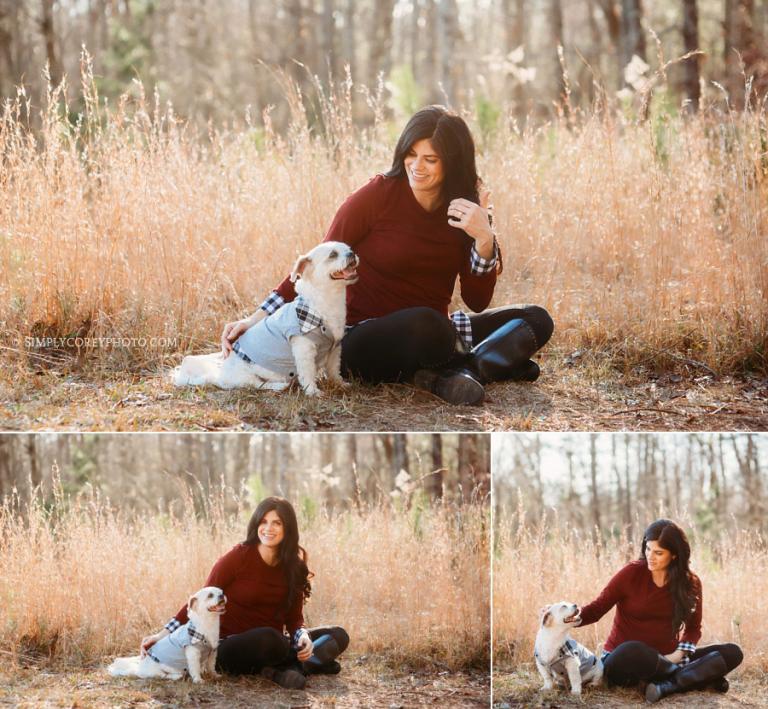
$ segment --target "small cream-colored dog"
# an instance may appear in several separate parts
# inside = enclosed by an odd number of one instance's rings
[[[580,695],[584,684],[599,684],[603,674],[603,662],[582,645],[573,640],[569,634],[571,629],[581,622],[578,605],[572,603],[560,602],[543,608],[540,625],[536,638],[534,655],[537,668],[544,681],[543,690],[551,690],[554,682],[562,686],[570,686],[571,694]]]
[[[233,345],[233,352],[226,357],[221,353],[187,356],[173,374],[173,381],[177,386],[210,384],[226,389],[247,386],[276,390],[285,389],[296,378],[307,395],[316,396],[321,393],[317,385],[318,376],[323,372],[333,381],[340,382],[341,341],[346,326],[346,286],[357,281],[358,258],[348,245],[338,242],[323,242],[297,260],[290,277],[296,284],[297,297],[244,332]]]
[[[152,645],[144,656],[123,657],[115,659],[108,668],[109,675],[145,678],[164,678],[174,680],[181,679],[187,672],[194,683],[200,683],[204,672],[216,677],[215,665],[219,640],[220,616],[225,612],[226,598],[223,591],[216,587],[205,587],[189,598],[187,610],[189,621]]]

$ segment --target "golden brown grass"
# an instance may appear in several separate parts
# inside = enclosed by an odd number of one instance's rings
[[[250,509],[240,500],[238,514],[226,515],[223,498],[211,499],[206,510],[195,512],[191,500],[179,500],[175,514],[130,515],[119,511],[95,494],[66,499],[59,490],[54,501],[45,503],[37,496],[29,505],[7,499],[0,509],[0,641],[13,657],[46,655],[72,663],[97,662],[114,654],[133,651],[142,635],[161,626],[204,581],[215,559],[243,538]],[[315,576],[313,594],[304,611],[308,625],[333,623],[344,626],[352,637],[350,652],[386,657],[396,663],[414,666],[444,665],[452,669],[489,664],[489,573],[486,508],[479,505],[453,506],[425,508],[415,506],[403,512],[381,508],[302,520],[302,536]]]
[[[363,130],[352,125],[348,86],[320,102],[322,122],[311,122],[297,94],[285,87],[293,118],[285,136],[249,123],[199,136],[176,120],[169,109],[140,95],[106,111],[85,75],[83,99],[85,113],[79,123],[67,122],[57,93],[51,94],[40,133],[32,135],[24,121],[23,99],[5,106],[0,125],[0,312],[12,352],[23,350],[25,335],[176,338],[172,347],[147,343],[126,349],[103,347],[95,352],[111,369],[150,367],[171,361],[181,350],[215,347],[223,322],[247,313],[284,276],[296,254],[320,240],[345,195],[387,166],[399,127],[384,122],[380,106],[374,106],[375,123]],[[568,351],[584,347],[607,353],[622,369],[641,362],[658,368],[696,359],[719,372],[765,371],[768,274],[768,135],[765,112],[725,113],[713,111],[687,121],[659,113],[652,121],[636,124],[610,112],[554,123],[518,134],[502,127],[479,158],[480,172],[493,191],[498,229],[507,264],[493,303],[540,302],[553,313],[557,326],[554,347]]]
[[[627,562],[638,555],[637,540],[621,538],[593,543],[590,533],[577,530],[560,523],[556,517],[544,518],[536,528],[513,528],[514,511],[510,510],[509,517],[497,519],[493,573],[493,654],[495,667],[507,668],[531,662],[538,619],[538,609],[547,603],[568,599],[583,605],[594,599],[613,574]],[[694,526],[686,522],[686,529],[694,528],[692,566],[702,580],[704,613],[701,644],[732,641],[740,644],[745,652],[744,670],[765,673],[768,668],[768,641],[762,627],[768,610],[768,548],[758,533],[746,530],[733,530],[712,541],[696,533]],[[607,638],[614,612],[609,612],[600,622],[575,631],[575,637],[594,651]]]

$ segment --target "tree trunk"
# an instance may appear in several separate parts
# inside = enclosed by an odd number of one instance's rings
[[[598,539],[602,529],[600,507],[598,486],[597,485],[597,464],[598,466],[596,445],[597,441],[597,434],[592,433],[590,436],[590,479],[591,501],[591,511],[592,519],[593,533]]]
[[[322,33],[321,43],[323,54],[323,65],[317,69],[322,73],[328,72],[329,81],[333,81],[338,74],[336,46],[336,38],[334,14],[335,9],[334,4],[334,0],[323,0],[323,10]]]
[[[370,47],[368,69],[368,86],[371,91],[376,92],[379,74],[383,73],[386,78],[390,68],[389,51],[392,39],[392,32],[394,0],[377,0],[374,4],[374,11],[372,15],[372,23],[370,33]]]
[[[427,479],[427,483],[426,487],[427,491],[434,500],[438,500],[442,499],[443,493],[443,485],[444,469],[442,443],[442,435],[438,433],[431,435],[431,444],[432,470]]]
[[[621,56],[622,62],[621,69],[622,75],[625,68],[635,55],[646,62],[646,44],[641,22],[643,17],[641,0],[622,0],[621,31],[622,29]]]
[[[686,109],[688,113],[696,113],[699,107],[700,93],[700,82],[699,55],[686,59],[683,63],[683,90],[687,98]],[[684,54],[699,49],[697,0],[683,0],[683,15],[682,34],[684,49]]]
[[[57,86],[62,80],[62,72],[61,65],[56,50],[56,37],[55,33],[53,11],[55,0],[42,0],[42,17],[40,22],[40,26],[45,45],[46,56],[49,67],[50,78],[52,86]]]
[[[555,91],[555,102],[560,103],[564,102],[566,89],[564,79],[563,71],[558,50],[564,44],[563,19],[561,0],[550,0],[549,13],[549,18],[551,41],[553,48],[551,58],[552,67]]]

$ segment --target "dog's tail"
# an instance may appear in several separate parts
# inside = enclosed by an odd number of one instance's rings
[[[111,663],[107,669],[108,673],[112,676],[138,676],[139,672],[139,664],[141,660],[141,656],[135,656],[131,657],[123,657],[117,658]]]
[[[177,386],[192,386],[218,383],[223,360],[219,352],[207,355],[194,355],[186,356],[179,367],[174,369],[171,376],[173,383]]]

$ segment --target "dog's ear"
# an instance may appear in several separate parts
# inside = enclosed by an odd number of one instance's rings
[[[542,609],[544,611],[541,622],[542,626],[549,627],[553,625],[554,620],[551,612],[550,611],[551,606],[548,606]]]
[[[197,601],[197,597],[198,596],[195,595],[191,596],[188,602],[188,610],[194,610],[196,609]]]
[[[302,276],[308,265],[311,265],[312,261],[310,257],[305,254],[298,258],[293,267],[290,277],[291,282],[295,283],[300,276]]]

